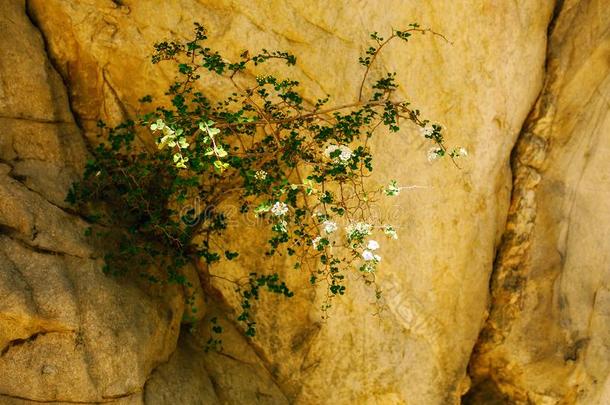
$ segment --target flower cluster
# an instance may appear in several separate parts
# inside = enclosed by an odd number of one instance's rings
[[[346,230],[346,234],[348,242],[352,243],[352,246],[358,245],[362,242],[364,238],[372,233],[372,225],[368,223],[364,222],[360,222],[348,225]]]
[[[374,253],[380,246],[378,242],[374,240],[369,240],[366,246],[366,248],[362,253],[362,258],[364,259],[364,263],[360,266],[360,270],[367,273],[371,273],[376,270],[376,266],[381,260],[381,256],[375,253]]]
[[[385,225],[383,228],[384,234],[390,238],[393,239],[398,239],[398,236],[396,231],[393,226],[389,225]]]
[[[452,159],[468,156],[468,151],[463,147],[456,148],[448,152],[442,144],[443,140],[441,133],[441,126],[435,124],[430,126],[425,123],[420,125],[419,131],[422,137],[434,141],[437,145],[428,149],[427,156],[428,161],[432,162],[446,155],[447,155]]]
[[[319,236],[313,239],[312,240],[312,246],[313,246],[315,250],[321,250],[322,247],[328,243],[328,239],[321,237],[323,236]]]
[[[460,147],[460,148],[453,149],[449,154],[449,156],[453,158],[466,157],[468,156],[468,151],[464,147]]]
[[[432,127],[428,126],[423,126],[419,128],[420,132],[420,133],[424,138],[431,139],[433,135],[434,131],[434,130]]]
[[[332,144],[328,146],[324,151],[324,155],[329,159],[330,159],[335,163],[343,165],[347,165],[352,157],[353,151],[348,147],[344,145],[338,145]]]
[[[271,208],[271,212],[276,216],[281,217],[279,216],[284,216],[288,211],[289,210],[288,205],[282,202],[278,201]]]
[[[267,175],[266,171],[262,170],[259,170],[255,172],[254,178],[259,181],[262,181],[266,179]]]
[[[375,272],[377,266],[381,261],[381,257],[377,252],[380,247],[379,242],[373,239],[367,239],[366,237],[372,235],[373,231],[373,225],[366,222],[350,223],[345,229],[345,236],[350,244],[354,257],[359,257],[361,262],[357,266],[359,270],[365,273],[371,273]],[[321,222],[322,230],[327,236],[319,235],[311,240],[311,244],[316,251],[322,251],[328,246],[333,246],[335,242],[331,242],[330,235],[336,233],[339,228],[336,222],[327,219]],[[388,225],[382,227],[385,234],[392,239],[397,239],[396,232],[392,226]],[[317,213],[317,218],[326,218],[326,215]]]
[[[387,196],[396,196],[400,194],[400,187],[398,187],[396,180],[391,180],[389,184],[385,189],[384,191]]]
[[[431,162],[435,160],[436,160],[444,155],[444,151],[442,148],[438,147],[432,147],[428,150],[427,157],[428,161]]]
[[[338,229],[338,227],[336,223],[332,221],[327,220],[322,223],[322,226],[324,230],[327,234],[330,234],[336,232]]]

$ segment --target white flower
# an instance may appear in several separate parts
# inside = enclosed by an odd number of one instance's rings
[[[368,244],[367,245],[367,249],[371,250],[372,251],[377,250],[380,246],[378,242],[374,240],[369,240]]]
[[[350,240],[355,239],[360,239],[366,236],[371,234],[372,225],[362,222],[357,222],[359,223],[349,225],[346,230],[347,234],[347,238]]]
[[[332,144],[328,146],[324,149],[324,154],[327,158],[332,159],[337,163],[345,164],[351,159],[353,152],[350,148],[344,145],[336,145]],[[340,151],[339,156],[335,157],[330,156],[338,150]]]
[[[329,220],[325,221],[322,224],[323,227],[325,232],[329,234],[334,232],[337,231],[338,227],[336,223],[332,221],[327,221]]]
[[[390,238],[393,239],[398,239],[397,233],[395,229],[390,225],[386,225],[385,227],[384,225],[384,234]]]
[[[468,155],[468,150],[463,147],[458,148],[460,149],[453,149],[449,154],[450,157],[453,158],[467,157]]]
[[[362,254],[363,259],[367,261],[371,261],[374,260],[374,255],[371,251],[367,250],[364,250]]]
[[[272,213],[277,216],[281,216],[285,215],[288,211],[288,206],[284,203],[279,201],[275,203],[271,209]]]
[[[255,179],[260,181],[265,180],[267,176],[267,172],[263,170],[258,170],[255,174]]]
[[[398,183],[394,180],[393,179],[385,189],[384,191],[387,196],[396,196],[400,194],[400,189],[397,184]]]
[[[368,262],[371,262],[375,264],[379,263],[381,260],[381,256],[378,255],[369,250],[364,250],[362,254],[363,259]]]
[[[441,156],[442,150],[440,147],[433,147],[428,150],[427,157],[428,161],[431,162],[437,159]]]
[[[324,154],[327,158],[331,158],[331,154],[336,151],[339,147],[336,145],[331,145],[327,146],[324,152]]]
[[[342,145],[339,148],[341,151],[339,158],[341,161],[346,162],[350,160],[352,155],[352,150],[346,146]]]
[[[419,130],[421,135],[425,138],[431,138],[434,131],[432,127],[420,127],[420,129]]]
[[[319,236],[317,237],[312,240],[312,244],[314,248],[315,249],[317,250],[318,245],[322,238],[323,237]]]

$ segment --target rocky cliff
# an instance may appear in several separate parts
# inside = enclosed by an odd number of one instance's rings
[[[0,265],[0,403],[235,404],[266,403],[327,404],[605,404],[610,403],[610,166],[604,154],[610,147],[610,8],[605,0],[548,0],[509,2],[367,1],[124,0],[0,0]],[[352,100],[357,91],[350,78],[362,74],[356,62],[370,32],[399,28],[415,21],[445,34],[450,44],[427,35],[387,52],[381,66],[397,72],[403,95],[446,127],[449,142],[465,146],[471,152],[459,171],[448,162],[427,162],[425,145],[415,128],[375,140],[379,178],[424,186],[402,194],[397,205],[380,207],[399,226],[400,240],[386,256],[378,275],[387,310],[373,317],[369,290],[353,280],[345,297],[336,301],[329,320],[322,323],[315,289],[301,288],[292,300],[263,297],[257,308],[259,334],[246,340],[230,320],[239,304],[231,289],[218,278],[215,300],[199,290],[203,319],[193,331],[180,326],[184,308],[182,292],[102,275],[102,252],[84,235],[89,223],[63,201],[70,183],[78,178],[97,133],[98,118],[114,124],[139,112],[138,99],[146,94],[161,95],[174,76],[167,67],[150,65],[151,44],[162,39],[189,37],[194,20],[208,26],[213,44],[236,56],[245,49],[288,49],[300,58],[293,74],[303,83],[311,100],[332,93],[337,103]],[[303,277],[277,260],[269,263],[257,258],[256,229],[237,228],[227,238],[244,252],[235,266],[211,270],[223,274],[246,275],[253,266],[271,266],[294,285],[305,285]],[[204,352],[210,317],[219,317],[225,328],[223,353]]]

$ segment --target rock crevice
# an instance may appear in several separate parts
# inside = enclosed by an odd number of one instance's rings
[[[507,224],[494,266],[491,282],[491,303],[490,314],[477,342],[469,368],[476,385],[469,397],[472,404],[487,397],[517,403],[584,404],[608,401],[608,365],[606,360],[593,360],[590,352],[605,353],[609,350],[610,338],[606,331],[597,329],[607,321],[607,310],[596,305],[598,291],[606,291],[609,279],[606,258],[609,201],[607,197],[609,186],[607,175],[608,168],[600,156],[607,150],[609,105],[603,94],[608,94],[610,49],[610,14],[599,1],[568,1],[557,3],[554,19],[550,25],[545,85],[533,110],[528,117],[512,155],[513,189]],[[592,189],[600,190],[602,199],[592,199]],[[585,232],[583,227],[592,220],[596,225]],[[584,240],[595,241],[592,245],[583,245]]]

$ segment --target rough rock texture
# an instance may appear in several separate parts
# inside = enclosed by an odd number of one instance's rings
[[[499,2],[492,6],[426,2],[411,5],[397,1],[380,7],[374,2],[318,2],[186,1],[173,2],[47,1],[30,1],[28,9],[46,37],[50,54],[69,87],[74,113],[91,138],[95,119],[116,120],[139,109],[137,101],[143,94],[160,94],[174,74],[165,67],[153,67],[146,59],[153,42],[166,37],[188,37],[195,19],[209,27],[213,43],[234,55],[246,48],[291,49],[301,60],[294,74],[310,90],[306,95],[312,100],[327,93],[338,95],[336,103],[352,100],[358,88],[344,78],[360,76],[362,69],[355,63],[370,30],[385,31],[417,20],[444,33],[453,45],[428,36],[415,39],[409,46],[392,48],[380,65],[400,71],[399,79],[416,105],[448,127],[450,142],[468,147],[473,157],[459,171],[449,164],[431,165],[424,160],[427,146],[412,127],[398,136],[381,138],[374,147],[386,155],[376,168],[381,182],[394,177],[402,183],[427,186],[399,199],[396,206],[379,208],[400,227],[401,242],[384,252],[387,262],[379,276],[388,309],[381,317],[371,317],[373,292],[353,281],[348,297],[337,301],[329,322],[320,326],[319,299],[311,289],[301,288],[297,298],[288,302],[264,297],[258,310],[259,334],[252,344],[281,389],[290,400],[302,403],[396,403],[407,400],[417,403],[454,403],[468,388],[466,365],[485,316],[488,280],[495,247],[505,221],[510,183],[508,156],[522,124],[542,85],[547,26],[552,8],[551,1],[515,5]],[[213,270],[240,275],[267,263],[254,260],[260,250],[254,229],[239,229],[235,235],[252,234],[238,267]],[[216,284],[230,306],[238,306],[231,288],[220,281]],[[305,275],[286,273],[291,285],[306,285]],[[211,96],[223,83],[208,82]],[[273,264],[282,271],[283,262]]]
[[[183,303],[181,297],[166,301],[150,296],[135,286],[105,277],[101,271],[101,263],[84,235],[88,225],[84,220],[65,210],[64,203],[67,188],[81,171],[86,154],[83,138],[72,117],[63,81],[48,61],[40,34],[27,17],[23,1],[4,0],[0,2],[0,120],[1,124],[0,145],[0,403],[30,403],[34,401],[104,401],[118,399],[117,403],[133,403],[152,369],[169,357],[176,344]]]
[[[183,333],[178,348],[169,361],[154,372],[146,384],[143,398],[146,404],[200,404],[204,405],[221,404],[255,404],[284,405],[290,403],[277,385],[261,360],[239,331],[227,323],[222,335],[223,351],[206,351],[206,342],[209,337],[209,318],[223,315],[214,308],[209,311],[207,319],[199,325],[199,329]]]
[[[178,347],[166,364],[154,371],[147,382],[144,394],[144,402],[150,404],[168,404],[175,403],[180,404],[207,405],[220,404],[212,383],[207,373],[202,347],[198,347],[183,337]]]
[[[510,403],[560,404],[608,404],[610,400],[610,166],[607,156],[610,140],[610,12],[605,1],[589,0],[585,1],[567,1],[562,5],[550,38],[545,86],[534,109],[527,120],[513,157],[514,186],[509,218],[493,276],[491,315],[482,333],[472,364],[472,371],[482,390],[499,391],[510,399]]]
[[[608,247],[610,223],[608,166],[603,154],[608,144],[608,8],[603,0],[530,1],[512,2],[365,1],[195,0],[157,1],[125,0],[0,0],[0,122],[4,124],[0,137],[0,401],[19,405],[27,400],[164,404],[230,403],[455,404],[471,385],[467,370],[474,344],[480,339],[469,371],[475,380],[471,403],[515,402],[601,404],[608,401],[609,334]],[[351,101],[358,91],[352,80],[363,72],[356,62],[370,31],[384,32],[417,21],[447,35],[451,44],[427,35],[389,49],[380,66],[397,72],[404,94],[428,117],[445,125],[450,144],[465,146],[471,154],[459,171],[448,162],[427,163],[425,157],[428,146],[413,127],[376,140],[377,180],[426,186],[402,195],[393,206],[379,206],[379,212],[399,227],[400,241],[383,249],[384,262],[378,275],[387,311],[374,318],[373,292],[353,279],[346,297],[336,301],[327,323],[320,322],[320,293],[306,286],[306,279],[277,258],[272,264],[261,259],[260,229],[240,217],[225,243],[238,245],[242,254],[235,266],[212,268],[212,274],[242,275],[262,266],[282,272],[298,293],[291,301],[264,296],[257,307],[258,337],[248,342],[230,323],[238,303],[230,285],[214,278],[213,288],[221,295],[196,331],[177,333],[183,309],[178,293],[164,296],[101,275],[98,253],[83,235],[88,224],[64,206],[65,191],[83,167],[87,144],[96,142],[95,122],[101,118],[113,124],[140,111],[139,98],[149,93],[160,98],[174,76],[169,66],[149,64],[152,43],[161,39],[189,37],[193,21],[203,22],[210,30],[212,44],[235,56],[245,48],[290,49],[300,60],[291,74],[303,83],[309,100],[333,93],[336,104]],[[219,317],[225,329],[223,354],[203,353],[211,316]],[[211,97],[220,93],[224,83],[212,78],[204,83]],[[547,30],[554,6],[559,12],[547,52]],[[493,268],[492,303],[487,320],[489,280]],[[513,154],[511,174],[510,155],[526,118],[526,127]],[[492,265],[503,234],[496,265]]]

